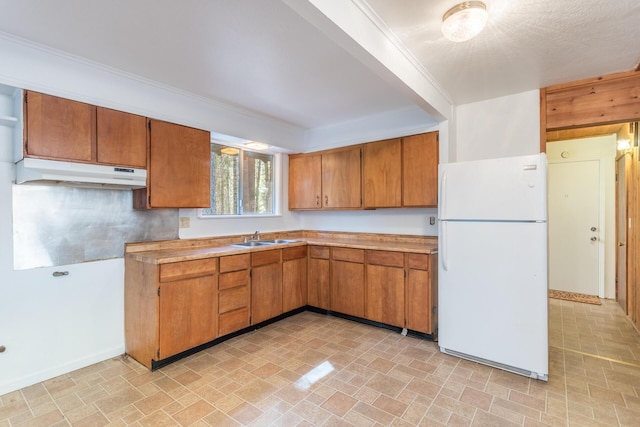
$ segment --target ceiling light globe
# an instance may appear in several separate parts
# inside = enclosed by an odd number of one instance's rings
[[[446,12],[443,17],[442,30],[443,35],[449,40],[456,42],[463,42],[471,39],[480,33],[485,27],[488,17],[486,6],[482,1],[467,1],[459,4],[453,7]]]

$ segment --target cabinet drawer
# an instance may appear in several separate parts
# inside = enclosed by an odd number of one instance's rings
[[[367,264],[396,267],[404,267],[404,253],[398,252],[383,251],[371,250],[367,250]]]
[[[250,264],[250,255],[248,254],[233,255],[220,257],[220,272],[224,272],[235,271],[244,269],[249,268]]]
[[[330,249],[329,247],[319,246],[309,246],[309,255],[311,258],[328,259],[330,258]]]
[[[249,304],[249,286],[241,286],[235,288],[224,290],[219,293],[219,313],[221,314],[240,308],[247,307]]]
[[[281,250],[270,250],[268,251],[256,252],[251,254],[251,265],[252,267],[269,264],[276,263],[281,263]]]
[[[407,255],[407,266],[412,269],[429,270],[429,255],[425,254],[419,254],[411,253]]]
[[[217,271],[218,258],[206,258],[208,259],[195,260],[164,264],[160,264],[160,281],[163,282],[215,274]]]
[[[352,262],[359,263],[364,263],[364,249],[354,249],[348,248],[334,247],[332,250],[332,259],[342,261]]]
[[[302,258],[306,257],[307,253],[307,246],[296,246],[298,247],[286,248],[282,250],[282,257],[283,261]]]
[[[249,281],[249,269],[220,274],[219,279],[219,290],[223,290],[240,286],[244,285],[248,285]]]
[[[219,337],[239,330],[248,326],[249,326],[249,308],[243,308],[241,309],[235,310],[227,313],[221,314],[218,319],[219,323]]]

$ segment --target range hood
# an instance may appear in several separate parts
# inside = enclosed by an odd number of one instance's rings
[[[34,183],[45,184],[53,184],[108,189],[136,189],[146,187],[146,181],[147,173],[144,169],[69,162],[30,158],[24,158],[16,164],[16,184]]]

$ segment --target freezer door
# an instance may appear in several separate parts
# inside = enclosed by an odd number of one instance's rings
[[[546,155],[542,153],[537,155],[503,158],[479,161],[439,164],[439,219],[444,220],[518,220],[545,221],[547,217],[546,170]]]
[[[454,222],[440,222],[441,244],[439,251],[439,344],[442,348],[539,374],[541,378],[548,374],[547,234],[546,223]]]

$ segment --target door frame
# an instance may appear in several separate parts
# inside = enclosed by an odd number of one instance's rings
[[[614,276],[609,278],[613,281],[613,289],[609,289],[615,294],[615,273],[616,263],[615,242],[611,241],[610,234],[615,238],[615,153],[613,157],[613,162],[608,171],[607,164],[608,157],[604,152],[594,153],[582,153],[574,151],[588,140],[612,138],[611,144],[615,144],[615,136],[609,135],[582,138],[568,141],[569,150],[571,154],[569,158],[563,158],[560,153],[553,153],[557,149],[561,150],[559,145],[548,147],[548,163],[566,163],[582,161],[598,161],[599,167],[599,216],[598,220],[599,240],[598,255],[599,259],[598,272],[598,295],[601,299],[607,297],[606,281],[608,272]],[[607,177],[611,180],[611,193],[607,199]],[[547,144],[562,144],[562,141],[554,141]],[[609,211],[607,209],[607,202],[611,203]],[[607,248],[610,253],[607,257]],[[571,147],[573,141],[575,146]]]

